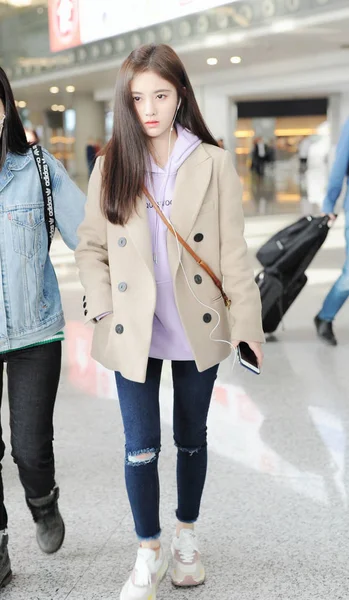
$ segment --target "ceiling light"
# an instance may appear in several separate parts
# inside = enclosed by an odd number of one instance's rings
[[[55,94],[59,93],[59,88],[56,86],[52,86],[49,91],[51,92],[49,93]]]
[[[58,110],[60,112],[64,112],[65,110],[65,106],[63,105],[58,105],[57,111]]]
[[[51,110],[55,112],[58,111],[58,106],[57,104],[53,104],[51,107]]]
[[[8,4],[15,7],[23,7],[30,6],[32,1],[33,0],[7,0],[7,4]]]
[[[74,93],[75,91],[75,87],[72,85],[70,85],[66,87],[66,91],[69,93]]]
[[[21,108],[25,108],[27,105],[28,104],[24,101],[19,101],[18,103],[18,107]]]
[[[242,62],[242,58],[239,56],[233,56],[230,58],[230,62],[233,64],[240,64]]]
[[[271,29],[274,33],[279,33],[288,32],[294,30],[296,26],[295,22],[292,20],[283,20],[272,24]]]
[[[218,59],[213,57],[212,58],[208,58],[207,60],[207,64],[211,66],[213,66],[217,65],[218,61]]]

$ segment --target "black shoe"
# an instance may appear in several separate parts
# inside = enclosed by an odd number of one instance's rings
[[[316,316],[314,320],[317,331],[318,336],[325,341],[328,345],[335,346],[337,345],[337,341],[333,331],[332,322],[325,321]]]
[[[8,552],[8,535],[5,533],[0,534],[0,588],[4,588],[5,586],[9,584],[12,579],[12,575],[11,566],[10,560]]]
[[[57,487],[47,497],[36,499],[27,499],[27,503],[37,527],[36,535],[37,541],[40,548],[44,553],[51,554],[57,552],[61,547],[63,543],[65,535],[65,528],[63,520],[58,508],[59,488]]]

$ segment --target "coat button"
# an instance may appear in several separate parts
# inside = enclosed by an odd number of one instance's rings
[[[118,290],[121,292],[125,292],[127,289],[127,284],[124,282],[120,282],[118,286]]]
[[[117,334],[122,334],[124,332],[124,328],[121,324],[117,324],[119,325],[116,325],[115,330]]]
[[[88,312],[87,310],[84,310],[84,315],[87,316]]]
[[[200,242],[202,241],[204,237],[202,233],[199,233],[194,236],[194,241],[196,242]]]
[[[205,313],[203,317],[203,321],[206,323],[210,323],[212,319],[212,318],[211,314],[207,313]]]
[[[83,298],[83,302],[87,301],[86,300],[86,295],[84,295]]]
[[[84,310],[87,306],[87,304],[85,301],[83,304],[83,305]]]
[[[201,276],[197,274],[197,275],[194,276],[194,280],[196,284],[201,284],[202,282],[202,278]]]
[[[121,247],[125,247],[127,243],[127,241],[125,237],[120,237],[118,241],[118,245]]]

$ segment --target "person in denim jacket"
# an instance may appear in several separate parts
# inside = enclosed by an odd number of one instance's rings
[[[12,455],[18,467],[20,479],[25,491],[26,501],[36,524],[37,541],[42,551],[53,554],[61,547],[64,537],[64,524],[58,508],[59,489],[56,485],[53,446],[53,414],[61,367],[61,344],[63,336],[64,319],[57,280],[48,252],[48,240],[44,212],[44,204],[40,177],[17,110],[9,82],[4,71],[0,67],[0,256],[1,268],[0,301],[0,400],[2,393],[3,366],[7,363]],[[77,244],[76,230],[84,216],[84,195],[70,179],[63,166],[46,151],[42,150],[51,175],[56,225],[68,247],[74,249]],[[0,588],[11,580],[11,567],[8,553],[7,516],[4,504],[3,483],[0,475]],[[5,448],[0,426],[0,461],[3,457]]]
[[[315,324],[319,337],[328,344],[332,346],[337,346],[337,340],[334,334],[332,324],[337,314],[342,307],[349,296],[349,187],[348,183],[349,179],[349,118],[343,127],[337,148],[335,161],[332,168],[329,181],[327,193],[323,205],[323,212],[330,215],[333,222],[336,218],[335,214],[335,207],[342,190],[344,181],[346,180],[347,186],[344,203],[345,221],[346,256],[342,273],[335,283],[325,299],[321,310],[315,318]]]

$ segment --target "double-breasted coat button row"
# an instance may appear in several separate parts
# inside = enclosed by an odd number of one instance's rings
[[[126,282],[120,282],[118,285],[118,290],[122,293],[126,291],[128,286]],[[117,324],[115,327],[115,332],[120,335],[124,332],[124,328],[122,324]],[[121,237],[118,241],[119,247],[125,247],[127,244],[127,240],[125,237]],[[211,322],[212,318],[209,313],[205,313],[203,317],[204,322],[207,323]],[[194,236],[194,240],[197,242],[201,242],[204,237],[202,233],[199,233]],[[200,284],[202,283],[202,277],[199,275],[195,275],[194,278],[195,283]],[[86,309],[86,296],[84,296],[83,301],[83,307]],[[87,315],[87,309],[83,314]]]

